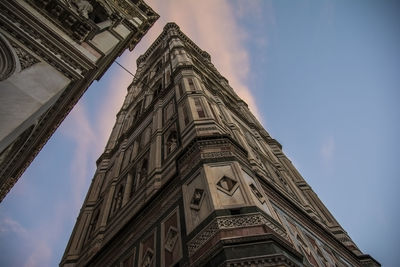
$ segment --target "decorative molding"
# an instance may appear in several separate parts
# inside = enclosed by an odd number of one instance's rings
[[[14,42],[10,42],[16,53],[18,57],[21,68],[21,71],[35,64],[40,62],[39,60],[29,53],[24,49],[19,46]]]
[[[213,220],[201,231],[191,240],[188,243],[188,247],[189,255],[192,255],[200,248],[218,232],[224,229],[229,229],[247,227],[262,225],[267,226],[284,239],[288,241],[288,236],[283,228],[275,223],[269,218],[265,215],[260,213],[249,214],[217,217]]]
[[[80,16],[73,10],[71,5],[69,6],[61,1],[57,0],[27,0],[35,9],[58,26],[61,29],[68,34],[71,38],[80,43],[87,40],[91,39],[99,29],[94,22],[86,18],[82,15]]]
[[[245,258],[231,260],[227,260],[218,267],[237,267],[258,266],[288,266],[292,267],[299,266],[296,264],[284,255],[279,254],[275,254],[275,255]]]
[[[14,72],[16,67],[16,62],[15,57],[13,52],[13,48],[5,37],[0,33],[0,81],[4,80],[11,76]]]
[[[220,178],[216,184],[217,189],[218,189],[223,192],[230,196],[232,196],[235,192],[239,185],[237,181],[229,177],[224,175],[222,178]]]

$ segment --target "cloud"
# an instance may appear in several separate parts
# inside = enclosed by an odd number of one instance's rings
[[[322,144],[320,152],[323,160],[326,162],[330,162],[333,160],[335,149],[335,142],[333,137],[331,135],[330,137],[326,139],[324,143]]]
[[[27,233],[27,231],[21,224],[14,220],[8,217],[3,217],[0,221],[0,233],[12,232],[21,236],[25,236]]]
[[[26,267],[33,267],[46,266],[49,261],[51,257],[52,251],[47,242],[42,240],[36,240],[35,244],[34,249],[24,265]]]
[[[99,144],[98,140],[99,138],[89,121],[85,107],[80,103],[78,103],[71,112],[65,126],[63,129],[63,134],[75,142],[76,146],[73,159],[70,164],[70,174],[71,184],[73,188],[73,197],[72,201],[74,205],[74,209],[78,211],[81,206],[87,184],[91,180],[88,178],[94,174],[88,172],[92,164],[93,167],[96,154],[94,153],[100,149],[96,148]]]

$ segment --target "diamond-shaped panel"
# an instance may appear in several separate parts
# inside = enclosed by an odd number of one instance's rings
[[[143,258],[142,265],[144,267],[148,267],[152,266],[153,258],[154,254],[152,250],[148,248]]]
[[[231,178],[227,176],[223,176],[217,183],[217,188],[223,192],[229,195],[233,195],[233,194],[236,190],[238,187],[238,183],[234,180]]]
[[[171,226],[168,231],[167,234],[165,244],[165,249],[170,252],[172,253],[173,250],[175,246],[176,242],[178,238],[178,232],[176,228]]]

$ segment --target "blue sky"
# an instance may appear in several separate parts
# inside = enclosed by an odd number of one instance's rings
[[[168,21],[175,21],[187,35],[203,49],[209,52],[216,67],[229,80],[231,85],[249,104],[269,133],[281,143],[284,151],[328,208],[364,253],[370,254],[385,266],[397,266],[400,262],[397,255],[400,244],[398,194],[400,171],[396,153],[400,148],[397,139],[400,134],[400,110],[397,103],[400,99],[400,1],[299,1],[210,1],[171,1],[153,0],[148,2],[162,16],[132,53],[125,53],[117,60],[134,73],[136,66],[135,60],[154,40]],[[115,115],[121,106],[131,77],[114,63],[100,81],[93,84],[0,205],[0,266],[56,266],[61,258],[95,169],[95,161],[102,151],[115,120]]]

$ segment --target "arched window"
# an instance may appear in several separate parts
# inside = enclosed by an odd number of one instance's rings
[[[100,212],[98,208],[94,214],[94,217],[93,215],[92,220],[89,227],[88,232],[88,239],[91,238],[96,228],[96,227],[99,217]]]
[[[147,178],[148,168],[148,161],[146,157],[145,159],[143,159],[140,171],[140,179],[139,183],[141,183]]]
[[[168,155],[173,151],[176,149],[177,145],[177,134],[175,130],[174,130],[172,131],[171,131],[167,139],[166,144],[166,155]]]
[[[124,190],[124,186],[122,185],[120,185],[118,190],[115,196],[114,205],[114,212],[118,211],[122,206],[122,202]]]

